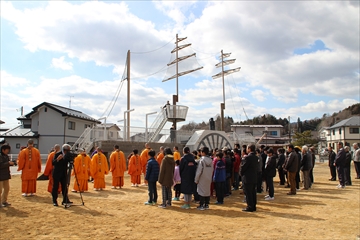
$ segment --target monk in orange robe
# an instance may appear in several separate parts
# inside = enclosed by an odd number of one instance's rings
[[[156,160],[158,163],[160,167],[161,165],[161,163],[164,157],[164,147],[162,146],[161,145],[160,150],[157,156]]]
[[[91,158],[90,173],[91,175],[94,180],[94,190],[96,191],[103,190],[105,187],[105,175],[107,175],[109,171],[107,159],[105,155],[102,152],[101,148],[97,148],[97,153],[93,155],[92,160]]]
[[[173,148],[173,153],[174,161],[178,160],[181,161],[181,156],[179,150],[178,152],[178,148],[179,147],[175,146]]]
[[[151,149],[149,144],[147,142],[145,145],[145,149],[141,152],[140,157],[141,161],[142,171],[144,178],[144,184],[142,185],[147,185],[148,181],[146,180],[145,179],[147,163],[149,159],[148,153]]]
[[[54,149],[53,151],[49,153],[46,163],[44,171],[44,175],[47,176],[48,176],[49,180],[48,185],[48,192],[52,193],[53,183],[53,175],[52,177],[53,166],[52,162],[55,154],[57,152],[60,150],[60,146],[59,144],[55,144]],[[61,184],[59,183],[58,193],[62,192],[61,191]]]
[[[88,191],[88,181],[90,173],[90,167],[91,161],[90,157],[86,154],[85,149],[82,148],[80,151],[82,152],[74,159],[74,168],[71,175],[75,176],[74,182],[74,186],[72,192],[76,192],[79,191],[81,192]]]
[[[39,150],[34,147],[33,145],[34,143],[32,139],[28,140],[27,148],[23,149],[19,154],[18,161],[19,159],[18,166],[18,171],[22,171],[21,177],[22,179],[22,195],[25,196],[31,196],[35,195],[36,191],[36,182],[38,174],[39,173],[41,172],[41,159]]]
[[[112,187],[113,189],[118,188],[120,189],[124,184],[124,173],[126,170],[126,163],[125,156],[123,152],[119,150],[119,146],[115,144],[114,149],[114,150],[110,157],[110,172],[112,172]]]
[[[134,151],[133,149],[133,154],[130,158],[128,166],[128,174],[132,175],[131,176],[131,179],[132,187],[136,186],[137,187],[141,182],[141,173],[142,169],[140,156],[138,155],[138,151],[136,148]]]

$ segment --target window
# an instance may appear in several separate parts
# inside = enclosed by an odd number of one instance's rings
[[[113,137],[113,132],[110,132],[110,137]]]
[[[335,128],[332,132],[332,135],[335,135]]]
[[[89,127],[90,129],[91,127],[91,125],[89,124],[85,124],[84,127],[85,129]]]
[[[68,124],[68,129],[75,130],[75,122],[69,121]]]
[[[16,149],[20,149],[20,143],[16,143]]]
[[[269,135],[272,136],[277,136],[277,131],[269,131]]]
[[[341,136],[341,128],[339,128],[339,133]]]
[[[359,134],[359,128],[349,128],[349,133],[352,134]]]
[[[44,112],[47,112],[47,107],[45,107],[44,110]]]

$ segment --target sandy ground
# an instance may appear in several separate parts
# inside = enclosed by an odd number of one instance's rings
[[[244,196],[238,191],[233,191],[233,195],[225,199],[225,204],[220,206],[211,204],[210,210],[202,211],[195,209],[196,203],[188,211],[180,208],[182,202],[174,202],[172,207],[166,209],[143,205],[147,198],[147,187],[143,186],[138,188],[130,187],[130,180],[127,174],[124,189],[118,190],[110,189],[111,175],[106,178],[107,185],[105,191],[97,192],[92,190],[92,183],[89,187],[90,191],[83,194],[84,206],[73,206],[67,209],[53,206],[51,196],[47,191],[47,181],[38,181],[36,197],[21,197],[21,180],[19,175],[14,175],[11,180],[11,188],[8,200],[13,205],[0,209],[0,239],[173,239],[323,239],[356,239],[360,232],[360,180],[354,178],[354,169],[352,165],[353,185],[340,190],[336,188],[337,182],[328,182],[329,170],[326,163],[318,163],[314,169],[315,183],[312,189],[307,191],[302,190],[295,196],[286,196],[288,190],[278,185],[278,176],[275,177],[275,200],[270,202],[264,201],[264,194],[258,194],[257,212],[249,213],[240,211],[246,205],[242,201]],[[70,199],[76,204],[81,204],[80,193],[69,193]],[[158,188],[159,198],[161,195],[160,186]],[[211,203],[216,201],[212,198]]]

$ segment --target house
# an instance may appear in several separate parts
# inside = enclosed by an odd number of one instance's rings
[[[329,132],[328,127],[322,127],[318,132],[318,141],[319,139],[318,146],[318,150],[321,151],[323,149],[328,147],[327,142],[327,137],[329,136]]]
[[[353,147],[352,146],[352,144],[356,142],[360,142],[360,116],[354,116],[347,119],[341,121],[337,123],[332,126],[327,128],[328,133],[327,134],[327,146],[332,146],[335,151],[337,151],[337,143],[339,142],[343,142],[345,146]]]
[[[4,138],[7,143],[11,146],[13,153],[19,151],[21,146],[26,146],[28,138],[32,138],[34,141],[34,146],[38,148],[42,154],[46,154],[56,144],[62,144],[67,143],[71,145],[78,139],[87,127],[91,128],[96,124],[101,122],[79,111],[46,102],[43,102],[33,108],[31,112],[18,118],[21,123],[22,124],[1,134],[0,138]]]
[[[282,136],[281,133],[283,130],[283,125],[231,125],[231,129],[234,133],[235,137],[235,141],[242,142],[242,139],[252,136],[254,140],[253,144],[254,143],[271,147],[275,150],[288,144],[289,144],[289,136]]]
[[[118,140],[122,137],[119,136],[119,132],[121,129],[115,124],[111,123],[107,123],[105,124],[97,124],[94,128],[95,132],[95,136],[93,136],[97,139],[112,140]],[[106,137],[104,137],[104,134],[106,134]]]

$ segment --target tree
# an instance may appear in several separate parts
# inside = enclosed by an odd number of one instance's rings
[[[310,129],[309,131],[299,132],[295,132],[294,136],[293,137],[294,141],[291,143],[295,146],[312,145],[317,143],[317,140],[312,138]]]

